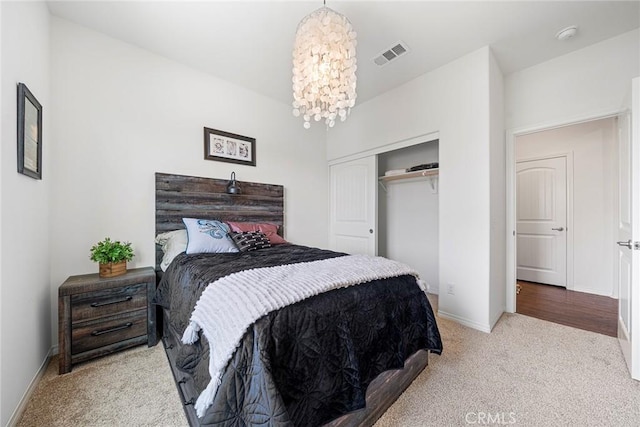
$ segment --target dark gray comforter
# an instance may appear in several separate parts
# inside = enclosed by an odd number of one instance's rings
[[[364,407],[366,387],[381,372],[402,367],[406,358],[421,348],[440,354],[442,346],[438,330],[430,304],[412,276],[401,276],[328,292],[273,312],[261,318],[249,328],[225,371],[213,404],[199,421],[203,425],[227,426],[246,425],[292,425],[309,426],[320,425],[348,412]],[[164,274],[157,291],[156,302],[169,311],[170,330],[179,338],[187,325],[194,306],[206,286],[220,277],[245,269],[324,259],[345,255],[340,253],[294,245],[280,245],[247,253],[179,255]],[[192,379],[198,392],[204,389],[210,380],[208,369],[208,342],[201,338],[196,344],[180,346],[176,365]]]

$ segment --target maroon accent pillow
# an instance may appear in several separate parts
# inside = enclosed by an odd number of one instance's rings
[[[278,226],[274,224],[266,223],[259,223],[237,222],[227,222],[233,232],[245,232],[258,231],[263,233],[269,240],[272,245],[288,243],[287,241],[277,234]]]

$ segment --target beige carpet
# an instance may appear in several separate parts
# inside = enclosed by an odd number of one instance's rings
[[[17,425],[21,427],[73,426],[188,426],[161,342],[153,348],[142,346],[88,362],[74,366],[70,373],[58,376],[58,359],[54,356]]]
[[[444,319],[438,319],[446,352],[441,356],[431,355],[429,366],[377,423],[377,427],[406,426],[508,425],[527,426],[640,426],[640,383],[630,378],[615,338],[575,329],[520,315],[504,315],[491,334],[482,333]],[[77,366],[70,374],[58,376],[55,358],[34,394],[24,414],[19,426],[183,426],[186,422],[162,347],[158,345],[152,349],[141,347]]]
[[[430,356],[430,364],[379,421],[376,427],[405,426],[452,426],[479,425],[554,426],[640,426],[640,382],[631,380],[616,339],[611,337],[552,323],[518,314],[504,314],[490,335],[442,319],[438,320],[445,350],[442,356]]]

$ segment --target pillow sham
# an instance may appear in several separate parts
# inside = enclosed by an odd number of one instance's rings
[[[229,234],[230,230],[228,225],[220,221],[215,220],[188,218],[182,218],[187,230],[187,234],[188,238],[186,252],[187,254],[204,253],[220,253],[239,252]]]
[[[255,250],[267,248],[271,247],[269,240],[262,232],[256,231],[248,231],[250,232],[231,233],[231,236],[237,247],[241,252],[247,252]]]
[[[163,257],[160,266],[162,271],[166,271],[169,265],[176,256],[181,253],[186,251],[187,245],[187,230],[183,229],[182,230],[178,230],[162,233],[156,236],[155,242],[161,246],[163,253]]]
[[[274,224],[268,223],[260,223],[238,222],[226,222],[230,226],[232,231],[237,232],[243,232],[258,231],[263,233],[269,240],[272,245],[288,243],[287,241],[277,234],[278,226]]]

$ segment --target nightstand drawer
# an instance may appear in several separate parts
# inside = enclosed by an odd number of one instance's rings
[[[112,314],[127,312],[147,307],[147,284],[139,284],[135,285],[77,294],[71,296],[71,319],[72,323],[108,316]]]
[[[115,343],[139,336],[143,336],[147,334],[147,311],[145,306],[145,309],[100,319],[73,324],[71,333],[72,337],[71,353],[73,355]]]

